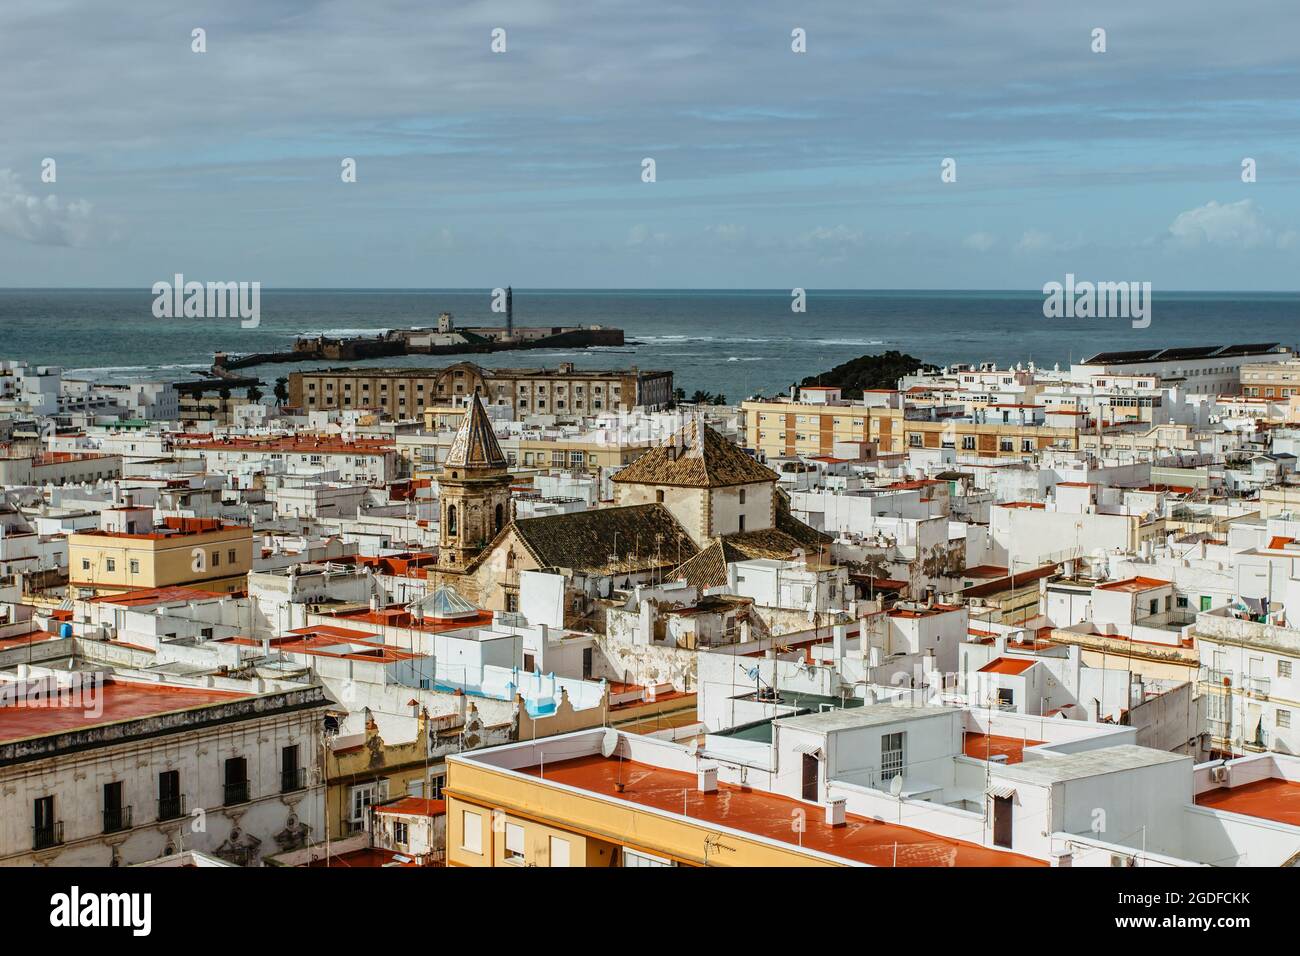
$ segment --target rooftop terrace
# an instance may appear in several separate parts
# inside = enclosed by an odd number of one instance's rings
[[[972,866],[976,867],[1041,866],[1046,864],[1017,854],[1002,852],[904,827],[849,814],[845,825],[837,828],[822,821],[819,807],[781,796],[719,782],[717,793],[700,793],[693,775],[639,763],[595,756],[586,756],[545,765],[544,779],[611,798],[712,823],[784,843],[798,845],[836,857],[876,866]],[[792,830],[792,810],[806,810],[806,830],[800,835]],[[532,776],[543,776],[536,765],[519,771]],[[616,786],[620,780],[625,788],[620,794]]]

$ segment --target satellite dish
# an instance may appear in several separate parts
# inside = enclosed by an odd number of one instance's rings
[[[890,792],[893,796],[898,797],[900,796],[903,788],[903,778],[901,774],[898,774],[893,777],[890,783]]]
[[[693,739],[687,746],[687,751],[689,755],[693,757],[697,756],[700,748],[700,745],[698,739]]]
[[[600,751],[603,757],[608,758],[612,757],[617,750],[620,740],[618,732],[612,728],[606,728],[602,736]]]

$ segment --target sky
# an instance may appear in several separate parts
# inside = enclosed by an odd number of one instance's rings
[[[1084,280],[1151,282],[1156,290],[1297,290],[1300,279],[1300,5],[1293,0],[1072,2],[668,0],[473,0],[464,3],[333,0],[130,0],[4,0],[0,23],[0,287],[148,287],[158,280],[257,281],[267,287],[1037,289],[1070,273]],[[345,159],[355,160],[356,182],[342,181]],[[1245,159],[1254,160],[1255,182],[1242,182]],[[504,30],[505,52],[491,49],[496,29]],[[654,160],[654,182],[643,181],[644,159]],[[194,30],[204,30],[205,52],[195,52]]]

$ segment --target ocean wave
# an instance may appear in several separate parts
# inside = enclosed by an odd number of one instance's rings
[[[68,375],[80,373],[112,373],[135,372],[146,372],[207,369],[211,365],[207,363],[184,363],[182,364],[136,365],[128,366],[104,366],[73,368],[65,368],[64,373]]]
[[[339,337],[349,337],[364,336],[373,337],[385,334],[392,330],[388,328],[332,328],[330,329],[322,329],[302,330],[294,334],[303,337],[312,337],[321,336],[338,338]]]

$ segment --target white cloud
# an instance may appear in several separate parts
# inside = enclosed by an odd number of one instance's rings
[[[742,241],[747,238],[748,232],[746,226],[735,224],[719,224],[706,227],[706,231],[713,237],[722,242],[735,242]]]
[[[663,245],[668,239],[668,234],[664,232],[654,232],[644,224],[636,224],[629,229],[626,242],[628,246]]]
[[[1036,229],[1030,229],[1025,231],[1015,247],[1017,253],[1033,254],[1051,251],[1057,248],[1057,244],[1050,234]]]
[[[1203,246],[1248,249],[1275,245],[1280,248],[1290,248],[1296,244],[1296,235],[1294,231],[1279,232],[1266,220],[1252,200],[1245,199],[1234,203],[1221,204],[1213,200],[1202,206],[1180,213],[1169,227],[1169,236],[1172,242],[1183,247],[1194,248]]]
[[[988,252],[996,243],[996,238],[989,233],[980,231],[972,234],[968,236],[962,241],[962,245],[970,249],[981,252]]]
[[[41,197],[28,192],[23,188],[17,175],[11,169],[0,169],[0,232],[28,242],[44,245],[77,246],[86,242],[90,235],[92,205],[84,200],[62,202],[53,191]]]

